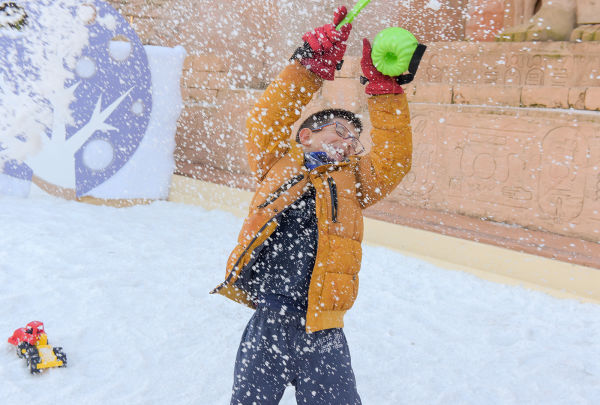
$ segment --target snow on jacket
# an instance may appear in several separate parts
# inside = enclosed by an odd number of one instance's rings
[[[303,150],[291,132],[293,124],[297,121],[303,108],[322,85],[322,80],[297,62],[287,66],[264,92],[247,119],[247,147],[249,162],[258,183],[249,211],[238,238],[238,243],[227,261],[225,281],[212,291],[254,308],[255,304],[247,292],[235,284],[239,276],[251,267],[262,245],[278,226],[278,217],[283,210],[303,195],[310,182],[315,189],[318,230],[317,252],[308,292],[308,307],[306,315],[306,331],[311,332],[331,328],[343,327],[343,316],[352,306],[357,296],[359,283],[358,275],[361,265],[363,229],[362,210],[380,200],[393,190],[410,169],[412,150],[412,138],[408,105],[404,94],[392,94],[373,96],[368,99],[369,113],[373,129],[371,135],[373,146],[369,154],[361,157],[350,157],[348,161],[325,165],[310,170],[305,167]]]

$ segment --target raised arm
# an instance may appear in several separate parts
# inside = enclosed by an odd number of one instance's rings
[[[294,62],[285,68],[273,82],[267,88],[253,108],[246,122],[248,134],[247,139],[247,148],[249,164],[259,182],[266,174],[272,165],[288,150],[292,127],[299,117],[302,110],[322,84],[322,79],[308,70],[298,62]]]
[[[368,101],[369,112],[373,129],[371,135],[373,146],[369,154],[360,160],[357,170],[357,180],[359,184],[357,191],[361,206],[365,208],[382,199],[393,190],[410,170],[412,159],[412,133],[410,123],[410,114],[406,97],[399,83],[407,83],[413,78],[425,47],[419,44],[419,54],[410,61],[409,74],[403,75],[399,78],[387,76],[376,70],[371,57],[371,46],[368,40],[364,39],[361,66],[365,79],[369,82],[364,91],[371,96]]]
[[[387,94],[374,96],[368,99],[369,112],[373,129],[371,135],[373,146],[369,154],[359,160],[357,175],[357,180],[360,185],[357,190],[360,204],[364,209],[382,199],[393,190],[410,170],[412,158],[412,133],[410,123],[410,115],[405,94]]]
[[[299,118],[302,110],[322,84],[322,80],[334,80],[335,68],[340,68],[346,47],[345,43],[351,31],[351,24],[345,24],[338,32],[334,27],[343,20],[347,13],[346,7],[342,6],[334,14],[333,24],[327,24],[303,35],[304,45],[298,48],[292,57],[292,61],[267,88],[250,113],[246,125],[248,131],[247,148],[249,164],[257,179],[261,181],[275,162],[285,154],[289,147],[292,126]]]

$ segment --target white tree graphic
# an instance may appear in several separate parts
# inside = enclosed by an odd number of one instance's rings
[[[67,140],[66,135],[66,123],[64,118],[68,113],[62,110],[59,105],[53,103],[54,111],[52,138],[42,137],[42,146],[38,153],[23,160],[36,174],[45,180],[60,187],[75,188],[75,154],[96,131],[117,131],[118,129],[106,123],[106,121],[123,100],[128,96],[132,89],[129,89],[106,108],[102,110],[102,96],[98,97],[92,116],[86,124]],[[77,84],[64,91],[75,92]]]

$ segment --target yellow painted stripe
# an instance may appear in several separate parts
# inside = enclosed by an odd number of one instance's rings
[[[372,219],[365,218],[365,226],[364,241],[368,244],[382,246],[396,250],[406,255],[416,257],[446,269],[464,271],[484,279],[510,285],[520,285],[527,288],[538,290],[559,298],[570,298],[588,302],[600,303],[600,271],[589,267],[577,265],[498,247]],[[175,175],[172,179],[170,201],[199,205],[206,209],[218,209],[230,212],[239,217],[243,218],[247,215],[250,202],[253,196],[252,192]]]

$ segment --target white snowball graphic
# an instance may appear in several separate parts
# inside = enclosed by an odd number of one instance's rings
[[[110,165],[113,160],[114,154],[114,149],[111,143],[103,139],[96,139],[91,141],[84,147],[83,156],[83,163],[89,168],[93,170],[102,170]]]
[[[91,78],[96,72],[96,65],[95,61],[88,57],[84,57],[79,59],[76,66],[75,70],[79,77],[86,79]]]
[[[124,61],[129,58],[132,52],[132,44],[127,39],[123,37],[124,38],[114,39],[109,42],[109,56],[116,61],[120,62]]]

